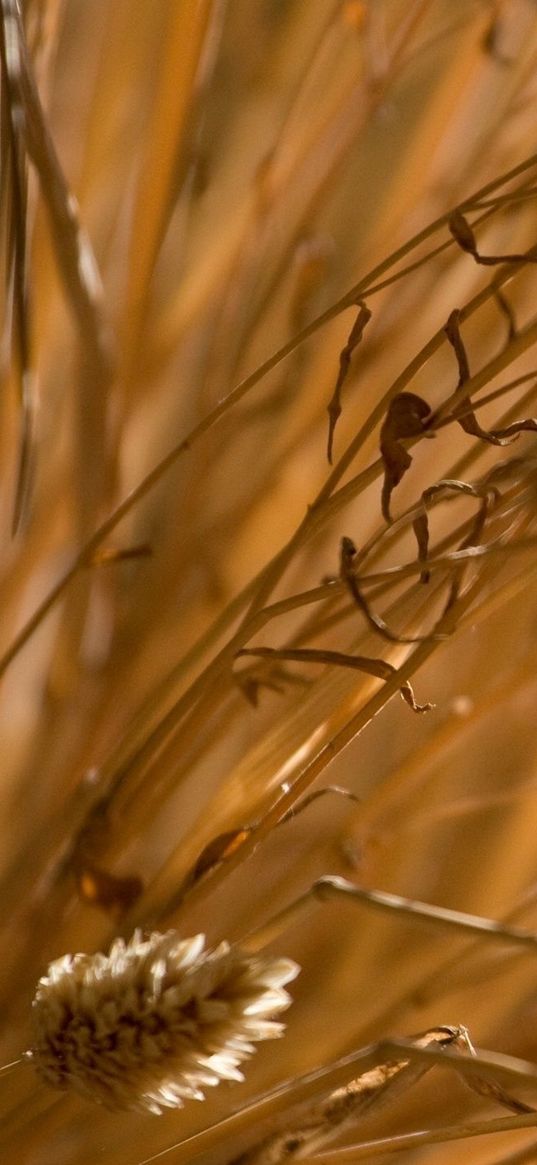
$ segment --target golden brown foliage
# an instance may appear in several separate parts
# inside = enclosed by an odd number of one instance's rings
[[[6,1063],[29,1047],[31,998],[48,964],[69,952],[102,950],[139,927],[238,943],[327,872],[392,895],[387,912],[368,914],[365,899],[332,900],[270,940],[272,948],[302,965],[286,1038],[261,1050],[239,1083],[168,1116],[110,1113],[67,1095],[56,1100],[26,1066],[2,1078],[0,1154],[18,1165],[136,1165],[174,1144],[164,1161],[224,1164],[291,1126],[296,1097],[318,1105],[340,1088],[357,1091],[359,1049],[368,1046],[365,1069],[390,1077],[393,1054],[452,1063],[457,1053],[403,1042],[410,1032],[470,1029],[489,1090],[465,1090],[457,1073],[437,1070],[376,1115],[344,1127],[358,1161],[380,1138],[438,1165],[460,1160],[462,1130],[471,1124],[464,1160],[491,1165],[534,1156],[535,959],[532,941],[509,947],[508,930],[537,931],[535,831],[536,409],[537,157],[535,153],[537,9],[532,0],[150,0],[24,0],[2,0],[0,25],[2,332],[0,728],[2,733],[1,965],[2,1055]],[[408,898],[459,914],[450,942],[405,907]],[[499,922],[505,945],[464,929],[461,911]],[[498,1110],[504,1072],[519,1110],[508,1118]],[[422,1141],[395,1143],[420,1129]]]

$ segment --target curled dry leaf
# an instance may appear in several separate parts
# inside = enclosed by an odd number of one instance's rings
[[[334,795],[358,804],[362,803],[361,798],[356,795],[349,790],[343,787],[335,785],[329,785],[313,791],[306,795],[297,803],[290,808],[279,820],[278,825],[284,824],[291,820],[296,818],[314,802],[328,795]]]
[[[475,520],[466,538],[459,549],[476,545],[480,538],[486,518],[491,508],[496,502],[499,496],[498,490],[492,486],[473,486],[468,483],[454,479],[442,479],[422,492],[421,510],[412,523],[418,546],[418,563],[427,563],[429,544],[429,524],[427,506],[432,499],[440,494],[459,493],[479,499],[481,503]],[[430,578],[430,572],[425,568],[420,577],[421,583],[428,583]]]
[[[181,888],[181,895],[188,893],[201,879],[234,855],[237,850],[248,838],[252,831],[253,826],[244,826],[223,832],[212,839],[203,849],[183,880]]]
[[[528,418],[519,422],[515,422],[504,428],[500,428],[493,431],[492,435],[501,439],[510,438],[526,431],[537,431],[537,418]]]
[[[391,630],[382,618],[371,609],[360,588],[359,581],[354,569],[354,562],[356,554],[356,548],[351,538],[345,537],[341,540],[340,559],[340,577],[347,586],[350,593],[356,604],[362,612],[371,628],[379,633],[391,643],[416,643],[428,641],[435,638],[441,639],[445,636],[436,636],[432,633],[424,636],[408,637],[399,635]]]
[[[465,397],[464,412],[456,412],[455,417],[465,432],[496,446],[502,446],[512,443],[521,431],[537,431],[537,419],[531,418],[512,424],[506,427],[488,431],[482,428],[477,419],[469,397]],[[460,391],[470,378],[470,371],[468,358],[460,329],[460,309],[454,309],[450,315],[444,329],[446,336],[454,351],[457,361],[459,373],[459,379],[456,391]]]
[[[384,479],[381,502],[383,516],[387,522],[391,522],[390,501],[393,490],[400,482],[411,464],[412,458],[402,442],[406,438],[422,435],[431,414],[430,407],[424,399],[413,393],[404,392],[395,396],[390,404],[380,432],[380,450],[384,465]]]
[[[256,708],[259,704],[259,694],[261,689],[266,689],[281,695],[286,687],[298,684],[303,685],[305,681],[289,670],[273,661],[267,665],[262,664],[258,666],[239,671],[233,671],[233,677],[249,704]]]
[[[212,839],[203,849],[183,880],[181,891],[182,896],[186,895],[199,881],[223,863],[229,860],[251,835],[260,822],[256,822],[223,832]],[[361,799],[349,790],[340,786],[330,785],[310,792],[283,814],[277,823],[278,827],[295,819],[313,803],[328,794],[339,796],[357,804],[361,804]]]
[[[335,428],[342,410],[341,405],[341,391],[349,370],[353,352],[362,339],[364,330],[371,317],[371,312],[364,303],[359,302],[359,311],[346,343],[340,354],[338,375],[333,394],[328,407],[329,421],[327,452],[328,462],[332,464],[333,442]]]
[[[484,256],[479,253],[474,232],[464,215],[459,210],[455,210],[449,218],[448,223],[450,233],[462,250],[471,255],[478,264],[489,266],[493,266],[505,263],[520,263],[537,261],[537,256],[533,249],[526,254],[515,253],[498,256]]]
[[[380,659],[352,655],[328,650],[306,649],[279,649],[267,647],[255,647],[250,649],[243,649],[238,655],[250,655],[265,658],[277,658],[296,662],[317,663],[346,667],[369,674],[381,679],[388,680],[397,674],[397,669],[392,665]],[[418,713],[429,711],[434,705],[430,703],[420,704],[416,702],[413,690],[409,682],[401,683],[400,692],[402,697],[412,710]]]

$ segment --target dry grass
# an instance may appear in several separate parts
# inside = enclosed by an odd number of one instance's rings
[[[3,0],[1,157],[3,288],[0,627],[2,1062],[29,1046],[32,991],[48,963],[68,951],[96,951],[137,925],[237,942],[328,872],[359,884],[537,931],[535,819],[536,437],[530,428],[502,448],[485,437],[537,415],[536,196],[537,9],[531,0],[150,0],[24,0],[22,29],[15,0]],[[161,1117],[109,1112],[44,1088],[27,1066],[1,1079],[2,1160],[11,1165],[135,1165],[176,1144],[163,1161],[225,1165],[281,1125],[292,1127],[301,1086],[311,1103],[356,1075],[356,1065],[338,1062],[368,1044],[462,1023],[481,1049],[486,1078],[506,1083],[509,1055],[536,1063],[534,949],[429,926],[399,911],[376,915],[364,900],[321,904],[271,941],[271,949],[302,963],[286,1037],[259,1050],[242,1085],[222,1085],[205,1101]],[[407,1141],[402,1160],[496,1165],[536,1159],[532,1115],[507,1117],[494,1096],[475,1095],[455,1072],[439,1067],[376,1113],[344,1130],[347,1145],[437,1129],[429,1148]],[[537,1105],[529,1067],[509,1077],[509,1093]],[[319,1161],[391,1160],[390,1146],[336,1157],[332,1145]],[[340,371],[341,409],[327,462],[328,412]],[[491,1120],[503,1131],[451,1141],[467,1123]],[[408,680],[427,714],[415,715],[396,694]],[[338,785],[359,800],[331,791],[298,807],[311,791]],[[398,393],[419,397],[410,421]],[[424,494],[443,478],[465,484]],[[431,540],[424,568],[426,512]]]

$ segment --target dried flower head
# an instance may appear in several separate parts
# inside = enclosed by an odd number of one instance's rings
[[[291,960],[248,954],[224,942],[212,951],[204,949],[203,934],[182,941],[174,930],[144,939],[138,930],[128,943],[117,938],[108,954],[66,956],[52,963],[38,985],[33,1004],[34,1040],[30,1055],[41,1077],[52,1087],[76,1089],[79,1093],[110,1108],[149,1110],[158,1114],[165,1107],[181,1107],[185,1099],[204,1099],[205,1090],[223,1080],[242,1081],[238,1065],[254,1052],[254,1042],[282,1035],[284,1025],[271,1018],[289,1005],[290,997],[283,988],[300,970]]]

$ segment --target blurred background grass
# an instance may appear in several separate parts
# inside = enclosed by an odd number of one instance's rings
[[[481,558],[449,616],[452,638],[411,648],[376,636],[334,578],[342,534],[361,547],[376,538],[364,574],[415,560],[408,520],[387,532],[380,511],[379,423],[395,390],[408,387],[437,409],[455,392],[458,365],[442,330],[452,310],[484,295],[463,329],[470,363],[487,391],[528,373],[528,381],[478,413],[482,426],[497,427],[532,415],[535,270],[531,263],[482,268],[457,247],[444,223],[383,274],[389,285],[368,295],[382,276],[368,273],[475,191],[524,162],[534,148],[537,11],[531,0],[176,0],[25,1],[28,77],[35,80],[44,115],[17,73],[13,13],[6,0],[2,109],[2,230],[5,321],[2,340],[0,663],[2,924],[0,974],[3,1061],[28,1047],[32,989],[49,960],[68,951],[97,949],[136,924],[236,940],[326,871],[442,905],[536,927],[535,548]],[[274,945],[303,965],[285,1040],[259,1051],[243,1085],[161,1118],[105,1113],[64,1096],[53,1106],[28,1069],[3,1081],[4,1161],[40,1165],[132,1165],[202,1129],[263,1090],[373,1040],[457,1021],[468,1025],[477,1045],[535,1059],[535,969],[531,959],[454,937],[449,941],[399,917],[375,919],[356,906],[325,906]],[[445,476],[475,482],[502,459],[514,462],[497,481],[502,497],[482,540],[506,543],[535,535],[535,437],[523,435],[513,449],[498,450],[451,423],[413,449],[413,466],[392,497],[394,518],[416,505],[424,489]],[[383,1135],[499,1112],[439,1070],[366,1128]],[[396,695],[397,683],[333,667],[233,659],[240,646],[318,647],[382,658],[414,675],[417,700],[435,702],[434,711],[415,717]],[[493,194],[504,196],[477,232],[481,253],[512,256],[535,246],[534,164]],[[448,595],[445,570],[425,588],[414,575],[366,592],[397,631],[428,633]],[[354,320],[357,281],[373,316],[352,359],[335,436],[333,478],[326,460],[327,412],[342,351]],[[528,1131],[464,1143],[464,1160],[493,1164],[537,1157]],[[454,550],[467,533],[477,502],[456,496],[431,514],[433,546]],[[352,789],[360,804],[328,794],[279,827],[276,822],[315,781]],[[228,862],[217,841],[202,879],[191,872],[204,847],[242,827],[241,844]],[[420,1151],[419,1160],[460,1161],[457,1143]],[[500,273],[517,334],[490,289]],[[209,1161],[226,1162],[238,1151],[223,1133]],[[236,674],[259,686],[257,707],[246,700]],[[115,510],[159,463],[162,469],[119,511]],[[183,1146],[165,1160],[192,1161],[195,1149]],[[391,276],[419,258],[416,270],[390,283]],[[313,604],[295,597],[323,585]],[[77,233],[71,190],[87,239]],[[293,339],[326,312],[300,344]],[[352,460],[344,451],[361,431]],[[264,366],[287,343],[286,357]]]

